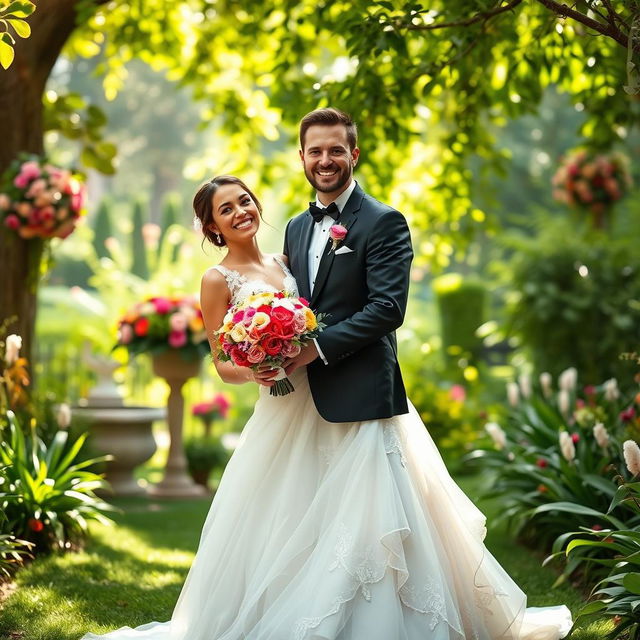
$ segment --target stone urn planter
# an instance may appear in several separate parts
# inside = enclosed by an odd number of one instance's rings
[[[87,421],[91,437],[91,442],[97,453],[113,455],[113,459],[106,463],[105,479],[110,483],[114,495],[122,496],[146,495],[147,490],[134,479],[134,469],[148,460],[156,452],[156,444],[152,431],[153,421],[165,419],[166,409],[143,406],[126,406],[113,379],[113,373],[121,364],[106,357],[93,354],[86,347],[82,358],[96,373],[98,378],[97,383],[91,390],[88,396],[72,409],[74,416]]]
[[[154,355],[152,360],[154,373],[165,380],[170,388],[167,403],[167,420],[169,429],[170,443],[168,456],[162,481],[149,489],[151,494],[161,497],[194,497],[206,495],[207,491],[204,487],[195,483],[187,471],[187,462],[184,450],[183,437],[184,399],[182,393],[182,389],[187,380],[199,374],[202,359],[184,359],[179,350],[169,349],[161,353]]]
[[[91,441],[96,450],[102,454],[111,454],[114,459],[106,463],[105,478],[110,484],[114,494],[120,496],[147,495],[146,489],[138,484],[134,476],[134,470],[152,457],[157,447],[152,431],[153,421],[165,419],[166,409],[140,406],[104,407],[81,405],[73,408],[73,415],[88,420],[91,437]]]

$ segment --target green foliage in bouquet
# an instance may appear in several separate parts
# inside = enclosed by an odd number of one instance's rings
[[[9,426],[0,447],[0,465],[4,465],[5,491],[0,497],[2,511],[6,518],[0,533],[8,533],[33,543],[35,553],[47,552],[57,549],[67,549],[82,542],[86,535],[89,520],[96,520],[106,524],[111,521],[104,515],[114,509],[95,495],[95,490],[106,488],[106,483],[101,476],[86,469],[96,463],[108,460],[111,456],[103,456],[78,462],[78,458],[85,441],[87,434],[83,434],[74,443],[68,443],[69,435],[67,431],[58,431],[48,447],[32,430],[31,436],[25,436],[13,413],[9,411],[7,415]]]
[[[608,377],[622,377],[625,369],[618,359],[618,354],[632,349],[640,338],[640,259],[636,249],[597,235],[581,238],[580,234],[565,227],[551,225],[548,233],[542,233],[534,238],[521,239],[510,244],[515,249],[513,283],[518,293],[516,301],[511,310],[511,328],[520,338],[537,371],[550,371],[554,376],[567,367],[577,366],[587,383],[594,384]]]
[[[623,397],[614,379],[596,387],[592,385],[578,390],[576,369],[570,369],[561,374],[558,391],[552,388],[549,374],[544,374],[539,385],[533,385],[528,377],[521,377],[520,384],[510,383],[508,388],[511,407],[504,430],[496,423],[487,424],[486,429],[493,439],[493,444],[480,448],[469,456],[469,460],[478,460],[495,474],[495,480],[487,495],[499,499],[503,506],[501,517],[509,521],[525,541],[533,546],[548,549],[554,539],[579,525],[589,527],[602,525],[599,514],[606,511],[616,491],[613,480],[623,463],[621,454],[622,442],[633,435],[637,437],[639,425],[632,397]]]

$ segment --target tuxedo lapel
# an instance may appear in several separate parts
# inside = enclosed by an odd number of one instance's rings
[[[325,283],[335,258],[335,251],[331,251],[332,241],[329,240],[323,252],[311,298],[311,305],[315,304],[320,293]],[[348,231],[357,220],[357,213],[361,206],[364,195],[364,192],[357,185],[345,206],[336,224],[343,225]],[[348,232],[345,241],[345,243],[348,239]]]
[[[299,241],[297,246],[298,260],[300,267],[300,277],[298,282],[298,286],[302,296],[309,300],[311,296],[309,285],[309,262],[308,258],[309,246],[312,234],[314,222],[311,214],[307,212],[302,223],[302,228]]]

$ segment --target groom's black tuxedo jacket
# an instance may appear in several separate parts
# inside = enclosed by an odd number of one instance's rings
[[[410,265],[413,255],[408,224],[401,213],[369,196],[357,184],[336,222],[347,228],[348,233],[337,249],[347,246],[352,252],[336,253],[328,242],[323,253],[312,295],[309,289],[309,274],[308,253],[314,222],[308,210],[292,219],[286,227],[284,249],[301,295],[307,299],[315,312],[329,314],[324,321],[327,325],[317,339],[328,365],[319,358],[307,367],[310,388],[318,413],[329,422],[352,422],[385,418],[408,412],[406,395],[397,358],[397,345],[395,330],[403,323],[408,294]]]

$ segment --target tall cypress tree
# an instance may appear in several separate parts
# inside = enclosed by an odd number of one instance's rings
[[[108,257],[109,253],[105,246],[105,240],[113,235],[113,230],[111,218],[111,210],[112,202],[107,198],[103,198],[100,203],[97,210],[93,225],[94,234],[93,243],[96,253],[99,258]]]
[[[164,198],[161,216],[161,232],[158,247],[159,252],[161,249],[163,240],[167,230],[172,224],[181,224],[181,206],[180,195],[176,192],[168,192]],[[175,246],[172,256],[172,260],[175,261],[178,254],[179,248]]]
[[[146,249],[143,236],[142,229],[144,222],[143,204],[137,199],[133,204],[133,213],[132,217],[133,227],[131,237],[131,243],[132,259],[131,272],[143,279],[148,279],[149,273],[146,255]]]

